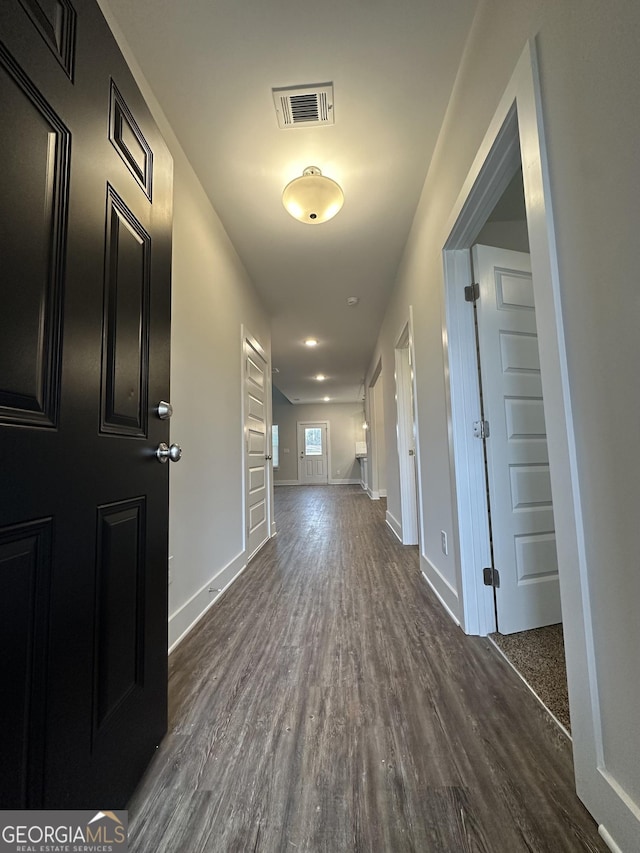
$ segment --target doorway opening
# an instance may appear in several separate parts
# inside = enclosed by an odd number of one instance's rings
[[[536,289],[532,272],[517,109],[514,103],[479,176],[484,178],[482,201],[457,233],[453,233],[445,249],[446,294],[452,379],[452,415],[460,415],[460,432],[453,431],[460,462],[456,466],[459,518],[463,497],[470,524],[459,524],[467,632],[486,634],[567,733],[570,727],[550,468],[536,316]],[[466,466],[466,476],[460,476],[461,464]],[[484,571],[478,579],[478,562]]]
[[[473,297],[482,428],[481,432],[487,480],[487,497],[491,556],[498,585],[493,586],[497,630],[488,636],[564,729],[570,728],[555,531],[537,331],[522,170],[520,166],[475,239],[472,251],[472,270],[478,286]]]

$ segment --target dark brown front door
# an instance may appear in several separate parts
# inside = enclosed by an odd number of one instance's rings
[[[166,729],[168,465],[158,464],[154,449],[168,438],[168,423],[157,416],[157,404],[169,395],[171,159],[94,0],[1,0],[0,7],[0,647],[2,697],[0,703],[0,807],[122,808]]]

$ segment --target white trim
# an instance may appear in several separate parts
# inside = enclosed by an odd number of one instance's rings
[[[370,499],[376,501],[380,499],[380,494],[378,490],[372,490],[369,486],[366,490],[368,495]]]
[[[274,480],[274,486],[294,486],[301,485],[298,480]]]
[[[361,482],[360,479],[348,478],[346,479],[330,479],[328,485],[360,485]]]
[[[202,618],[210,608],[239,576],[248,564],[243,551],[216,573],[195,593],[174,612],[170,615],[168,624],[169,654],[176,648]],[[209,590],[210,586],[219,590],[213,598]]]
[[[600,824],[598,828],[598,832],[606,844],[613,853],[625,853],[617,844],[612,837],[609,832],[604,825],[605,824]]]
[[[389,510],[386,511],[385,519],[386,523],[392,531],[397,538],[401,544],[405,544],[402,537],[402,527],[401,523],[397,520]]]
[[[442,596],[432,581],[425,572],[424,570],[421,570],[422,575],[425,580],[442,605],[445,610],[456,625],[460,627],[460,622],[454,612]],[[431,563],[428,564],[437,572]]]
[[[379,498],[386,498],[387,496],[387,490],[385,489],[379,489],[378,492]]]

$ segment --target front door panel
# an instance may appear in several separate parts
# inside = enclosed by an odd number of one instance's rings
[[[0,574],[5,592],[0,615],[3,646],[0,807],[93,808],[103,802],[123,807],[166,728],[168,467],[155,460],[155,447],[168,439],[168,426],[154,411],[158,401],[169,398],[171,159],[94,0],[7,0],[0,6],[0,104],[11,120],[0,123],[3,164],[0,198],[0,262],[3,279],[3,310],[0,314],[0,437],[4,447],[0,501]]]
[[[327,429],[326,423],[298,423],[298,444],[299,480],[301,484],[328,484],[328,462]]]

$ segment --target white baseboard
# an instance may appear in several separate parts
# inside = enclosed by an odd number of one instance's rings
[[[369,488],[367,488],[367,493],[369,496],[371,500],[379,500],[380,498],[380,494],[377,490],[373,490]]]
[[[349,478],[351,479],[330,479],[329,482],[330,485],[359,485],[361,480],[357,479]]]
[[[245,554],[244,551],[233,559],[229,564],[219,571],[199,590],[169,617],[169,653],[171,653],[195,626],[215,602],[237,578],[246,567]],[[221,591],[214,593],[209,592],[210,587]]]
[[[385,519],[387,524],[393,532],[402,545],[402,531],[400,522],[397,520],[389,510],[387,509]]]
[[[299,480],[274,480],[274,486],[285,486],[300,485]]]
[[[386,498],[387,496],[387,490],[385,489],[380,489],[378,494],[380,498]]]
[[[422,567],[421,570],[423,576],[446,611],[457,626],[461,624],[459,619],[439,588],[444,584],[445,588],[450,588],[450,586],[437,569],[431,563],[421,556],[421,563],[426,563],[430,571],[431,578]],[[454,599],[457,601],[457,597]]]
[[[603,824],[600,824],[598,828],[599,835],[601,836],[609,848],[613,853],[623,853],[622,849],[619,847]]]

